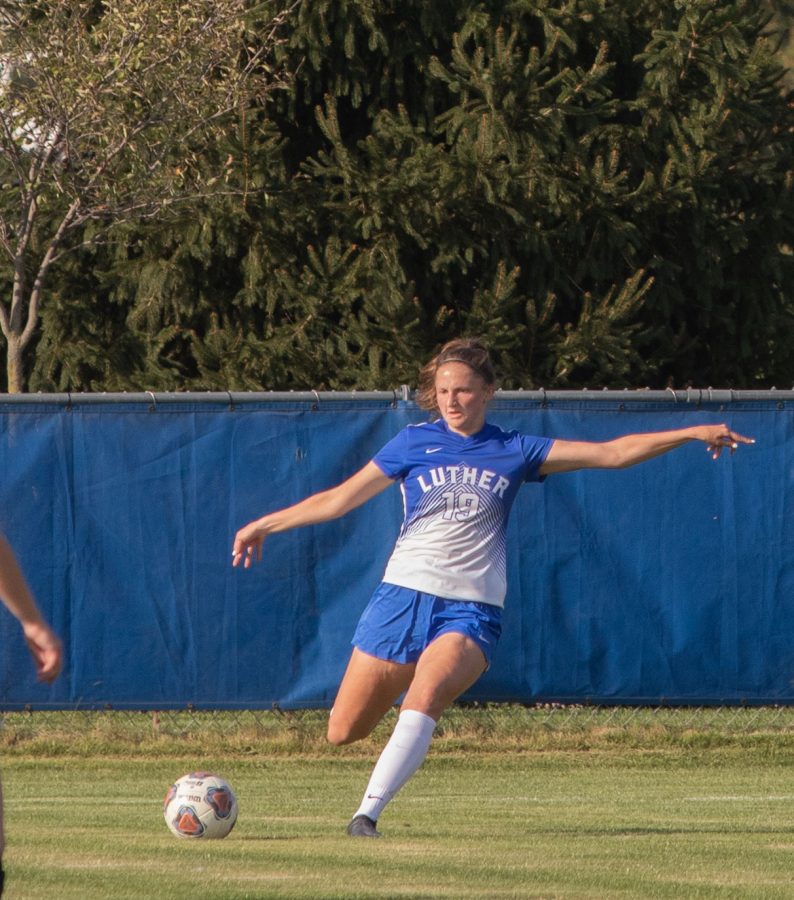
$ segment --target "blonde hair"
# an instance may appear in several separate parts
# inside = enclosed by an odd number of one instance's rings
[[[496,384],[496,376],[487,349],[481,341],[475,338],[461,338],[452,340],[443,345],[440,351],[420,370],[417,402],[421,408],[437,413],[439,412],[436,399],[435,379],[439,368],[446,363],[457,362],[465,364],[484,380],[489,387]]]

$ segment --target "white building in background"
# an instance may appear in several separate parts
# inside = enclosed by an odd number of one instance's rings
[[[13,100],[9,103],[7,99],[11,87],[24,90],[26,83],[32,86],[33,82],[31,78],[19,69],[18,65],[6,56],[0,56],[0,117],[6,120],[12,139],[24,152],[37,153],[51,150],[59,139],[59,129],[55,127],[40,126],[33,117],[25,119],[24,111],[13,108]],[[58,158],[63,159],[65,154],[58,152]],[[30,61],[33,57],[27,53],[26,61]],[[0,137],[0,147],[2,144],[2,137]]]

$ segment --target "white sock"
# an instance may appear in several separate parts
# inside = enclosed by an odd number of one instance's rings
[[[397,723],[389,741],[382,752],[374,768],[362,802],[355,815],[365,815],[374,821],[378,820],[381,812],[391,799],[416,771],[426,756],[436,724],[435,720],[425,714],[412,710],[405,710],[400,713]]]

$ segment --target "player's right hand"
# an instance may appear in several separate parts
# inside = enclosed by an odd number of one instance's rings
[[[23,629],[27,646],[36,666],[38,680],[49,683],[56,679],[62,670],[63,662],[62,642],[47,624],[40,622],[33,622],[24,624]]]

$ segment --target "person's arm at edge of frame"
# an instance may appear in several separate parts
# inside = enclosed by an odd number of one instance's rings
[[[701,425],[666,431],[626,435],[606,442],[586,442],[555,440],[539,472],[544,475],[567,472],[585,468],[624,468],[649,460],[694,440],[703,441],[713,459],[717,459],[726,447],[733,453],[740,444],[753,444],[755,439],[745,437],[731,430],[724,424],[714,425]]]
[[[12,549],[6,538],[0,533],[0,598],[9,610],[21,624],[28,648],[36,666],[39,681],[52,682],[60,673],[63,663],[61,642],[44,619],[34,599]]]
[[[261,561],[263,543],[267,535],[309,525],[316,524],[338,518],[361,505],[394,483],[375,463],[370,462],[351,477],[333,488],[316,493],[293,505],[266,515],[247,524],[235,534],[232,552],[232,566],[238,566],[241,562],[247,569],[253,560]]]

